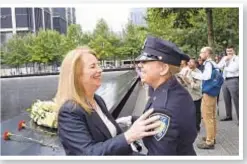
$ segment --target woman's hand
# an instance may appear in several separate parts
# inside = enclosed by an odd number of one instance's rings
[[[155,129],[160,126],[160,122],[158,121],[160,117],[159,116],[155,116],[148,118],[149,116],[153,111],[153,109],[150,109],[138,118],[133,124],[124,134],[126,139],[128,143],[129,144],[135,141],[143,138],[144,137],[150,136],[154,135],[158,133],[157,131],[149,131]]]

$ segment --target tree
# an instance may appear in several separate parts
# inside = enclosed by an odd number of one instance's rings
[[[34,39],[33,43],[29,46],[29,53],[32,55],[30,61],[34,63],[43,63],[46,65],[49,63],[53,63],[59,61],[64,54],[65,53],[64,48],[62,37],[57,31],[53,30],[45,30],[47,31],[42,30],[40,31],[39,31],[37,35]]]
[[[122,51],[123,56],[125,56],[125,58],[129,58],[130,57],[133,59],[139,55],[145,39],[147,35],[147,29],[143,27],[139,27],[134,25],[130,22],[127,24],[124,31],[123,32],[123,39],[124,45],[123,43],[124,48],[121,49]]]
[[[65,47],[66,51],[67,52],[74,49],[79,46],[82,46],[82,33],[81,26],[77,24],[73,24],[71,25],[70,25],[67,31],[66,40],[65,38],[66,43]]]
[[[109,28],[105,20],[103,19],[99,19],[96,25],[95,31],[94,29],[93,34],[91,41],[89,42],[89,46],[95,50],[98,57],[99,58],[102,60],[111,59],[113,58],[115,61],[116,55],[115,57],[116,51],[116,47],[118,44],[119,40],[115,34],[109,30]]]
[[[4,63],[12,67],[15,67],[19,73],[19,69],[21,65],[25,63],[25,57],[29,56],[28,55],[27,51],[25,47],[25,43],[22,36],[14,35],[11,39],[10,38],[4,47],[5,52],[3,52],[1,53],[3,58],[3,63]]]
[[[88,32],[82,32],[81,39],[81,45],[88,45],[89,43],[93,38],[92,34]]]
[[[212,46],[217,54],[222,51],[226,44],[230,43],[234,43],[235,46],[238,47],[238,8],[209,8],[205,9],[201,8],[161,8],[149,8],[147,12],[147,17],[148,31],[153,35],[173,42],[179,46],[184,52],[194,57],[198,56],[200,49],[205,46]]]
[[[96,35],[98,36],[95,36],[93,40],[90,41],[89,46],[96,51],[97,57],[102,60],[107,59],[109,56],[109,51],[108,53],[109,47],[111,47],[110,43],[107,39],[100,35]]]
[[[98,20],[96,24],[96,27],[93,33],[93,35],[94,37],[100,35],[104,37],[107,37],[109,35],[110,31],[108,26],[105,20],[101,18],[101,19]]]
[[[215,38],[214,36],[215,43],[215,47],[216,53],[221,53],[228,44],[233,44],[238,50],[239,38],[239,9],[237,8],[216,8],[214,9],[213,10],[213,19]]]
[[[213,9],[209,8],[204,9],[206,10],[207,18],[208,34],[208,44],[214,51],[214,40],[213,25],[213,19],[212,10]]]
[[[35,37],[35,35],[31,33],[29,33],[24,36],[23,37],[25,52],[22,57],[23,61],[23,64],[24,62],[26,69],[27,74],[28,72],[28,68],[27,70],[28,64],[29,63],[30,63],[32,57],[32,53],[31,55],[28,50],[30,47],[30,45],[31,47]]]

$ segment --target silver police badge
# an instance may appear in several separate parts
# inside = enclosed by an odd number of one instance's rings
[[[158,115],[160,116],[159,120],[161,124],[159,127],[154,130],[158,131],[158,132],[155,136],[154,134],[154,138],[158,141],[160,141],[165,135],[166,134],[170,124],[170,117],[165,114],[161,113],[155,113],[150,116],[150,117]]]

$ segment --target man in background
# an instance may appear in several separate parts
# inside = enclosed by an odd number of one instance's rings
[[[221,69],[223,69],[223,75],[225,79],[225,80],[223,84],[222,89],[224,100],[226,113],[226,117],[220,120],[223,121],[231,121],[232,119],[232,99],[236,112],[238,120],[239,118],[239,61],[238,56],[235,54],[234,47],[231,45],[226,47],[226,53],[227,55],[223,57],[221,61],[218,63],[218,67]]]
[[[196,126],[198,134],[200,132],[201,116],[201,100],[202,96],[201,85],[201,80],[197,79],[196,78],[192,76],[192,72],[198,73],[202,73],[201,72],[197,67],[196,69],[196,59],[193,58],[192,57],[188,63],[188,68],[189,68],[185,74],[186,75],[178,75],[179,80],[183,86],[187,89],[191,96],[194,102],[196,110]]]
[[[203,61],[204,62],[200,56],[198,59],[198,67],[197,67],[202,73],[204,69]]]

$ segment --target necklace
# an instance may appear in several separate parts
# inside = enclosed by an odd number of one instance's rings
[[[96,106],[95,101],[92,103],[86,98],[85,97],[86,102],[92,109],[96,109]]]

